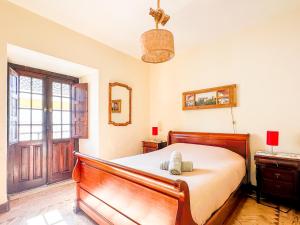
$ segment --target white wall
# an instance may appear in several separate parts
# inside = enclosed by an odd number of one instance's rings
[[[91,153],[102,158],[108,159],[141,153],[141,142],[147,134],[149,113],[148,102],[148,66],[140,61],[117,51],[100,43],[43,18],[10,3],[6,1],[0,1],[0,110],[0,204],[7,201],[6,191],[7,145],[7,120],[6,116],[7,110],[7,89],[6,85],[7,73],[7,44],[11,44],[75,63],[87,66],[96,69],[100,75],[98,78],[99,90],[99,101],[92,98],[90,104],[99,104],[99,114],[97,118],[90,118],[90,126],[99,127],[99,136],[97,137],[100,147]],[[108,124],[108,83],[116,81],[121,82],[129,85],[133,90],[133,105],[132,124],[125,127],[115,127]]]
[[[175,56],[174,60],[151,68],[150,81],[150,118],[151,125],[161,121],[165,135],[170,130],[221,132],[233,132],[231,121],[230,108],[187,111],[182,111],[181,98],[182,92],[236,83],[238,87],[238,107],[233,109],[237,124],[236,123],[238,133],[251,133],[251,147],[252,157],[257,150],[269,148],[265,145],[266,130],[280,130],[280,146],[275,150],[300,153],[300,92],[299,88],[300,80],[300,11],[298,10],[272,19],[268,22],[221,39],[215,42],[199,46],[184,54]],[[252,164],[252,182],[255,183],[254,164]]]
[[[79,82],[82,83],[88,83],[88,116],[89,120],[88,122],[89,126],[88,133],[88,139],[80,139],[79,142],[79,151],[82,153],[90,155],[95,157],[99,157],[100,155],[100,142],[99,144],[100,131],[99,126],[95,126],[95,124],[99,124],[99,117],[100,113],[99,108],[100,100],[99,95],[100,97],[99,80],[100,75],[97,73],[94,74],[91,74],[80,77]]]

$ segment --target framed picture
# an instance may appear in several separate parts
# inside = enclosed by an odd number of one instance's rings
[[[186,92],[185,91],[182,95],[182,106],[183,110],[190,110],[201,109],[216,108],[231,107],[235,107],[236,105],[236,85],[234,84],[230,85],[224,86],[205,89]]]
[[[121,99],[116,99],[118,100],[112,100],[112,101],[111,108],[112,106],[111,112],[114,113],[121,113]]]
[[[197,106],[210,105],[215,105],[216,103],[216,92],[209,92],[205,93],[199,93],[195,95],[196,97],[195,105]]]
[[[187,94],[185,97],[185,105],[188,107],[196,105],[195,104],[195,95],[193,94]]]

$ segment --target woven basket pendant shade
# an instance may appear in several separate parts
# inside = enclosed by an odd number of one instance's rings
[[[141,36],[142,51],[142,55],[141,59],[145,62],[150,63],[160,63],[165,62],[173,58],[175,54],[174,49],[174,39],[173,35],[170,31],[163,29],[158,29],[158,23],[165,25],[170,17],[165,14],[163,10],[159,8],[159,0],[158,3],[158,9],[156,10],[150,9],[150,14],[154,17],[156,24],[156,29],[154,29],[144,32]]]
[[[154,29],[146,32],[142,34],[141,38],[143,55],[142,56],[142,60],[149,63],[158,63],[165,62],[171,59],[174,55],[174,40],[173,35],[170,31],[162,29]]]

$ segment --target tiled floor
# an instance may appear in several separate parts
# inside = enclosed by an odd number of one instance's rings
[[[89,218],[82,213],[77,214],[73,213],[73,203],[75,196],[75,184],[68,184],[63,186],[52,188],[46,191],[30,195],[19,199],[13,200],[10,203],[11,210],[7,213],[3,214],[0,214],[0,225],[96,225]]]
[[[226,225],[300,225],[300,211],[295,211],[294,209],[290,209],[286,207],[275,205],[271,203],[263,203],[273,207],[268,207],[264,205],[256,203],[256,200],[248,198],[241,202],[238,208],[234,213],[229,220]]]
[[[76,214],[73,213],[73,201],[75,197],[75,193],[74,184],[67,184],[63,186],[52,188],[48,190],[11,201],[11,208],[10,212],[4,214],[0,214],[0,224],[3,225],[96,225],[89,218],[82,213]],[[277,208],[272,208],[257,204],[255,200],[248,198],[243,201],[227,223],[226,225],[300,225],[300,211],[291,210],[287,213],[283,213]]]

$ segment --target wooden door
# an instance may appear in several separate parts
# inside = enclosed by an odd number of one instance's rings
[[[8,114],[9,118],[8,168],[8,193],[13,193],[40,186],[47,182],[47,151],[45,131],[45,114],[44,110],[45,104],[45,80],[39,76],[32,76],[20,75],[10,67],[9,69],[9,110]]]
[[[72,96],[71,92],[73,82],[58,79],[54,79],[50,78],[48,82],[48,107],[49,111],[48,116],[47,133],[48,141],[48,183],[51,183],[64,180],[71,177],[72,172],[74,164],[74,160],[73,153],[75,145],[75,139],[73,139],[71,135],[72,101]]]
[[[87,84],[78,84],[78,79],[72,77],[33,68],[13,64],[9,64],[8,77],[9,77],[8,100],[9,104],[8,117],[8,132],[9,136],[8,141],[8,193],[13,193],[71,178],[74,162],[73,151],[78,149],[78,138],[88,138],[87,106],[88,96]]]

